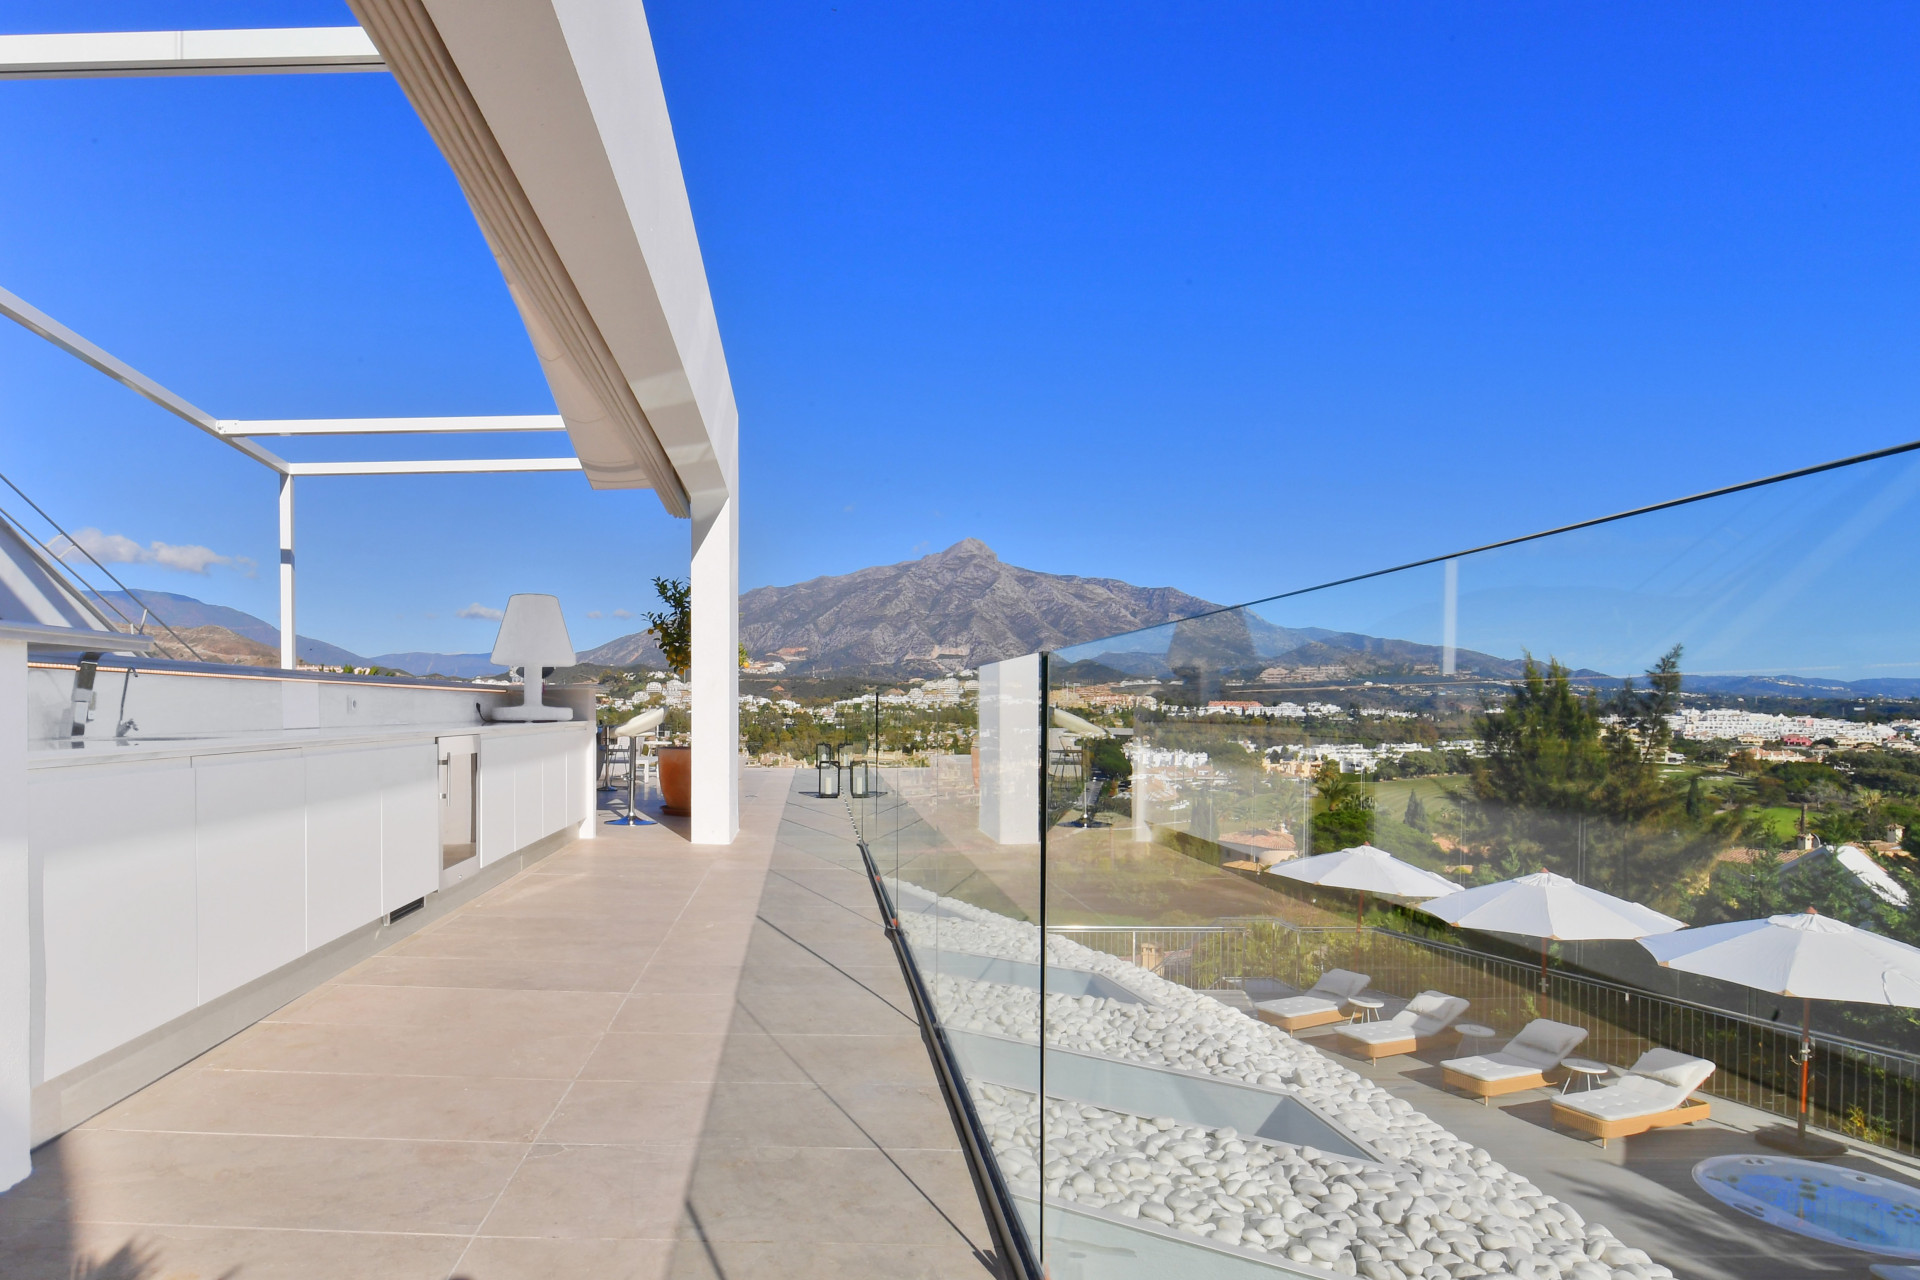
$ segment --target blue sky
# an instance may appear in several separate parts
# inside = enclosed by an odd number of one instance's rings
[[[1920,181],[1919,15],[1893,6],[1212,5],[810,4],[661,1],[648,8],[743,416],[743,585],[781,583],[910,557],[977,535],[1014,563],[1243,599],[1918,436],[1916,186]],[[542,412],[551,404],[498,278],[447,170],[390,81],[369,75],[0,84],[0,281],[220,416]],[[560,593],[582,646],[631,628],[651,575],[683,567],[688,533],[645,494],[592,494],[578,478],[330,480],[302,491],[302,630],[362,651],[482,648],[492,628],[456,612],[525,589]],[[270,477],[19,332],[0,332],[0,465],[61,519],[139,542],[205,546],[236,561],[196,573],[133,563],[128,580],[272,614],[274,543]],[[348,22],[339,4],[88,4],[100,29]],[[74,6],[13,0],[0,24],[13,31],[67,28]]]
[[[1502,657],[1557,658],[1569,667],[1626,676],[1644,671],[1678,643],[1689,675],[1797,675],[1844,681],[1920,677],[1913,609],[1898,585],[1920,576],[1920,451],[1888,457],[1456,558],[1456,642],[1461,648]],[[1444,565],[1426,564],[1251,604],[1260,619],[1289,628],[1316,627],[1444,645]],[[1112,652],[1164,653],[1177,628],[1166,626],[1077,646],[1066,655],[1075,660]]]

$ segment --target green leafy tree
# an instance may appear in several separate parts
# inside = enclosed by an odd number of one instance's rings
[[[1817,817],[1812,823],[1812,829],[1826,845],[1835,845],[1860,841],[1865,838],[1865,828],[1860,814],[1839,809],[1830,809]]]
[[[684,580],[655,577],[652,584],[665,609],[659,612],[649,611],[646,616],[662,654],[670,670],[684,680],[690,672],[691,648],[690,585]]]
[[[1311,829],[1311,851],[1316,854],[1333,851],[1371,842],[1374,832],[1375,802],[1363,784],[1344,775],[1335,761],[1327,760],[1320,765],[1315,778],[1315,803]]]
[[[1667,718],[1677,705],[1682,682],[1678,645],[1649,670],[1644,690],[1628,678],[1608,700],[1574,688],[1568,670],[1552,658],[1544,669],[1530,655],[1504,706],[1490,707],[1473,721],[1485,751],[1458,800],[1463,838],[1482,858],[1481,880],[1496,880],[1547,868],[1632,900],[1677,909],[1723,849],[1739,834],[1745,814],[1720,812],[1663,772],[1672,737]]]

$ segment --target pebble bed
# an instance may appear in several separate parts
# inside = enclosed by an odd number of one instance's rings
[[[1369,1280],[1468,1280],[1485,1274],[1531,1280],[1666,1280],[1674,1274],[1390,1093],[1285,1032],[1111,955],[1053,936],[1046,938],[1047,963],[1103,974],[1149,1001],[1145,1005],[1090,996],[1048,996],[1049,1039],[1052,1046],[1294,1091],[1387,1160],[1386,1168],[1240,1134],[1056,1100],[1047,1103],[1045,1160],[1039,1159],[1039,1103],[1032,1093],[983,1082],[969,1086],[1005,1177],[1015,1189],[1207,1239],[1214,1244]],[[944,898],[938,918],[913,912],[934,898],[902,884],[903,925],[914,944],[1034,962],[1039,944],[1038,928]],[[1039,993],[1023,987],[936,975],[930,985],[944,1025],[1037,1043]]]

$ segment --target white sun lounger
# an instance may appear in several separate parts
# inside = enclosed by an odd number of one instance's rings
[[[1588,1037],[1587,1029],[1546,1019],[1536,1019],[1494,1053],[1449,1060],[1441,1063],[1445,1084],[1483,1098],[1548,1086],[1547,1073],[1558,1069],[1564,1059]]]
[[[1339,1021],[1348,1016],[1344,1008],[1346,1000],[1364,991],[1370,982],[1370,976],[1340,969],[1326,971],[1306,993],[1294,997],[1258,1002],[1254,1007],[1260,1019],[1290,1032]]]
[[[1345,1047],[1372,1060],[1413,1052],[1430,1047],[1451,1036],[1451,1024],[1469,1008],[1469,1000],[1430,990],[1416,996],[1390,1020],[1337,1027],[1335,1031]]]
[[[1611,1138],[1629,1136],[1655,1128],[1689,1123],[1709,1117],[1710,1105],[1706,1099],[1691,1099],[1691,1094],[1713,1074],[1715,1063],[1666,1049],[1651,1049],[1640,1057],[1619,1081],[1599,1089],[1554,1099],[1552,1113],[1557,1124],[1606,1141]]]

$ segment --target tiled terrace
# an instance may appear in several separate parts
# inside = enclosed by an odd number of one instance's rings
[[[0,1271],[23,1280],[345,1277],[561,1277],[958,1276],[991,1274],[990,1239],[839,802],[813,801],[786,771],[744,774],[742,836],[730,847],[693,847],[667,827],[602,828],[599,840],[573,843],[36,1152],[34,1176],[0,1199]]]

